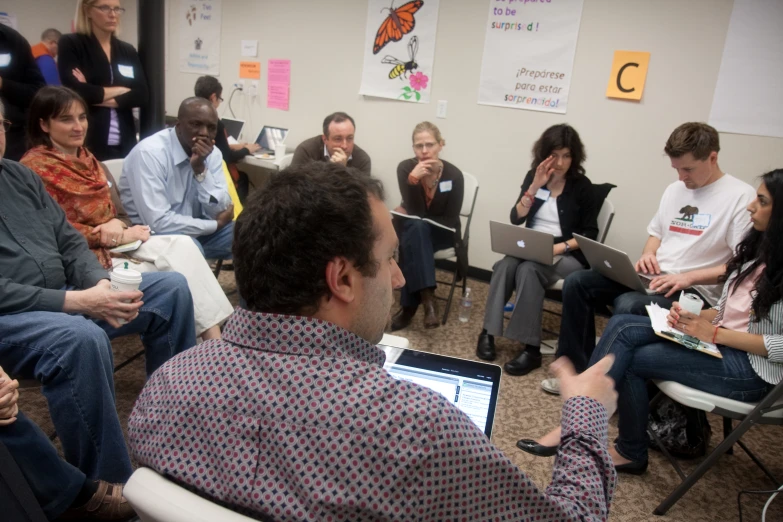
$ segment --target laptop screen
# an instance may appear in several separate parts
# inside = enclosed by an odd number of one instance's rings
[[[240,135],[244,125],[244,121],[227,118],[222,118],[221,120],[229,136],[233,137],[235,140],[239,140]]]
[[[449,401],[461,410],[484,432],[487,437],[491,436],[499,388],[501,370],[499,366],[430,353],[379,345],[387,355],[384,367],[394,378],[415,383],[442,394]]]
[[[279,128],[264,126],[258,136],[256,143],[265,151],[274,152],[276,146],[283,143],[288,133],[288,129]]]

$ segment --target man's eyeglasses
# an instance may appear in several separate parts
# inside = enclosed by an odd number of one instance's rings
[[[120,16],[125,13],[126,9],[121,7],[113,7],[106,5],[99,6],[92,6],[96,9],[100,10],[104,15],[108,15],[113,12],[116,16]]]
[[[4,133],[9,131],[11,127],[12,123],[10,120],[2,120],[1,122],[0,129],[0,133]]]

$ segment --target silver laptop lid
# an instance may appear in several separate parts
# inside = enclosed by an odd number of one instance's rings
[[[229,136],[233,137],[236,141],[240,139],[241,132],[244,126],[245,122],[244,120],[240,120],[228,118],[222,118],[221,120]]]
[[[289,129],[267,126],[263,126],[255,142],[261,147],[261,152],[274,153],[276,146],[284,142]]]
[[[494,221],[490,221],[491,245],[492,251],[525,260],[535,261],[545,265],[553,265],[553,254],[554,236],[527,228]]]
[[[626,253],[580,235],[573,235],[591,268],[607,278],[626,286],[632,290],[642,293],[651,293],[642,283],[633,263]]]

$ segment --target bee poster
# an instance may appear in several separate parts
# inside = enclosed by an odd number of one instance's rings
[[[566,113],[574,59],[582,12],[583,0],[490,0],[479,89],[478,104],[556,113]]]
[[[178,21],[179,33],[179,59],[181,72],[218,76],[220,72],[221,4],[221,0],[203,0],[197,1],[179,0],[176,5],[176,10],[169,15]]]
[[[359,93],[363,95],[393,99],[416,103],[429,103],[433,69],[439,0],[368,0],[368,14],[366,32],[364,65]]]

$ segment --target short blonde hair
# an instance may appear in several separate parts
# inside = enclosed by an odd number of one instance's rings
[[[86,10],[94,6],[100,0],[77,0],[77,4],[75,16],[75,32],[84,35],[91,35],[92,31],[90,19],[86,16]],[[119,35],[119,29],[121,20],[118,16],[118,26],[114,33],[115,36]]]
[[[415,126],[412,135],[412,140],[414,140],[416,135],[422,132],[427,132],[431,134],[440,145],[445,146],[445,140],[443,139],[439,129],[436,125],[427,121],[425,121],[420,123]]]

